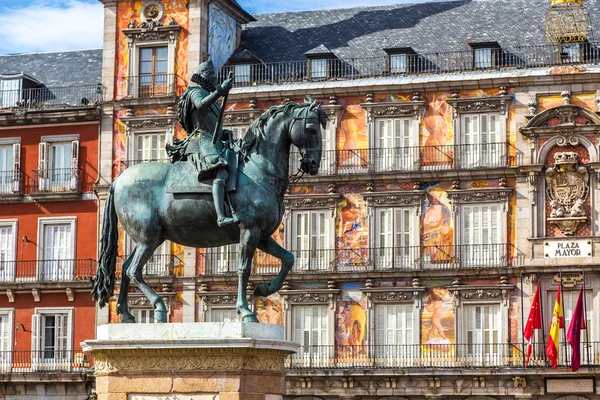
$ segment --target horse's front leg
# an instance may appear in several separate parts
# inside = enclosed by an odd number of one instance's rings
[[[274,256],[282,261],[282,267],[276,277],[270,282],[261,282],[255,289],[254,294],[260,296],[269,296],[280,290],[284,281],[294,265],[294,256],[288,251],[281,246],[271,237],[259,241],[258,248],[267,254]]]
[[[249,308],[246,296],[247,290],[247,286],[251,272],[253,259],[257,245],[259,241],[259,233],[258,229],[241,229],[240,236],[240,261],[238,271],[239,282],[238,283],[238,293],[236,306],[237,312],[241,317],[241,321],[246,322],[258,322],[256,315]]]

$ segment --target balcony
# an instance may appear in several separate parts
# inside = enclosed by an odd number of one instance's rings
[[[44,87],[27,89],[11,90],[0,90],[0,113],[28,111],[43,111],[94,107],[96,103],[100,102],[102,98],[102,86],[98,84],[84,85],[64,87]]]
[[[22,197],[22,171],[16,171],[12,170],[10,171],[0,171],[0,201],[7,202],[16,202],[21,201]]]
[[[170,97],[174,97],[181,94],[178,90],[178,83],[180,79],[176,74],[157,74],[155,75],[147,74],[137,76],[119,77],[117,84],[117,89],[116,100],[148,99]],[[182,87],[185,87],[185,82],[182,82]]]
[[[290,370],[336,369],[405,369],[454,368],[458,369],[473,368],[524,368],[524,360],[523,351],[527,348],[522,344],[499,343],[495,344],[446,344],[396,345],[317,346],[301,347],[298,353],[289,356],[286,362],[286,368]],[[581,361],[582,367],[595,367],[600,365],[600,343],[596,342],[582,344]],[[529,364],[529,368],[549,368],[550,365],[542,351],[532,355]],[[570,367],[570,357],[561,351],[559,362],[560,367]],[[561,349],[566,349],[567,344],[561,342]]]
[[[37,201],[77,200],[81,198],[81,184],[80,180],[81,176],[79,168],[61,168],[59,169],[46,169],[34,170],[32,174],[32,178],[31,197]]]
[[[280,85],[296,83],[349,80],[368,78],[378,78],[421,75],[438,75],[450,73],[477,74],[487,71],[507,71],[523,69],[592,64],[598,64],[600,60],[600,52],[597,48],[599,43],[587,43],[581,45],[574,56],[565,55],[563,47],[554,45],[522,46],[495,50],[494,63],[481,63],[477,64],[472,50],[449,52],[406,55],[406,67],[401,71],[390,71],[388,58],[384,56],[367,58],[329,59],[323,74],[309,76],[309,60],[254,64],[249,64],[249,74],[244,75],[242,79],[236,81],[235,86]],[[226,79],[230,72],[234,72],[235,66],[225,66],[217,71],[219,81]]]
[[[67,259],[65,260],[36,260],[0,261],[0,284],[5,283],[35,283],[88,281],[96,275],[96,261],[92,259]]]
[[[66,351],[41,350],[39,351],[0,351],[0,373],[30,374],[33,373],[75,373],[79,374],[86,373],[93,373],[94,369],[94,360],[92,356],[81,351]]]
[[[350,174],[395,173],[418,172],[471,170],[484,170],[513,167],[517,165],[516,148],[508,143],[488,143],[484,144],[443,145],[419,147],[379,148],[323,151],[319,172],[319,176],[336,176]],[[300,165],[301,155],[297,152],[292,152],[290,160],[290,176],[295,174]]]
[[[291,250],[296,259],[291,274],[321,274],[349,272],[358,273],[372,271],[384,272],[405,271],[441,271],[510,268],[516,266],[513,246],[508,244],[482,244],[479,245],[419,246],[401,247],[346,249],[324,249],[300,251]],[[239,255],[237,252],[209,251],[205,255],[205,276],[237,275]],[[257,251],[253,262],[254,274],[261,275],[273,275],[278,273],[281,267],[281,262],[277,259],[264,253]]]
[[[169,278],[174,276],[174,263],[176,257],[170,254],[153,254],[146,264],[143,270],[143,276],[146,278]],[[116,270],[116,277],[120,279],[123,273],[122,267],[124,262],[130,255],[126,255],[124,256],[118,256]]]

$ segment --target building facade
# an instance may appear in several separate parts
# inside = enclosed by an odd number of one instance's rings
[[[25,54],[0,57],[0,284],[3,295],[0,299],[1,339],[1,391],[3,398],[60,396],[85,399],[92,391],[93,361],[81,351],[80,343],[95,334],[95,306],[89,296],[96,267],[98,209],[93,187],[98,177],[98,150],[99,114],[97,105],[101,98],[99,61],[101,50],[78,52]]]
[[[322,101],[329,118],[323,134],[323,153],[319,175],[303,177],[287,189],[285,218],[274,238],[295,255],[295,265],[281,292],[268,298],[250,297],[261,322],[285,325],[286,337],[301,344],[301,351],[288,359],[287,398],[356,399],[530,399],[553,400],[568,395],[597,400],[595,367],[600,363],[599,334],[592,321],[599,319],[599,302],[597,192],[599,112],[598,47],[591,34],[581,43],[547,44],[541,27],[550,5],[545,1],[459,1],[248,16],[235,1],[106,1],[103,79],[107,102],[102,105],[99,194],[101,208],[111,181],[129,164],[153,160],[166,161],[163,144],[184,134],[177,124],[176,102],[197,64],[210,54],[222,78],[234,71],[236,85],[229,97],[224,124],[240,137],[256,117],[271,106],[311,96]],[[239,259],[236,247],[197,250],[168,243],[157,249],[146,270],[146,277],[167,301],[170,322],[235,321],[235,289]],[[585,278],[587,327],[582,340],[582,368],[575,374],[567,368],[571,351],[561,333],[559,368],[552,370],[543,352],[561,272],[567,327]],[[521,333],[537,286],[541,292],[544,326],[535,333],[530,368],[525,368],[526,347]],[[255,258],[251,287],[276,275],[281,264],[259,252]],[[152,322],[152,308],[134,288],[129,304],[139,322]],[[98,323],[118,322],[114,303],[98,315]],[[126,257],[132,246],[121,231],[120,255]],[[296,174],[299,158],[294,151],[290,160],[290,174]],[[597,3],[589,3],[590,15],[599,10]]]

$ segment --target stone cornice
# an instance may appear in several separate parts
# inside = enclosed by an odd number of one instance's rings
[[[129,39],[138,42],[169,40],[174,40],[177,36],[182,28],[178,25],[155,25],[147,28],[143,27],[129,28],[122,31],[125,36]]]
[[[545,138],[559,135],[568,139],[576,135],[586,136],[595,135],[600,135],[600,125],[560,125],[558,126],[525,127],[519,129],[520,133],[528,139],[532,140],[539,137]]]
[[[327,209],[334,210],[342,196],[338,193],[333,193],[331,194],[321,194],[299,195],[286,195],[284,198],[284,203],[286,208],[292,210],[315,209]]]
[[[382,102],[378,103],[374,102],[361,103],[360,106],[368,112],[370,118],[385,117],[393,117],[412,116],[416,119],[419,119],[425,109],[426,105],[425,101],[410,101],[406,102]]]
[[[176,114],[165,114],[149,116],[129,116],[121,117],[120,120],[125,124],[127,128],[132,129],[147,129],[162,128],[169,127],[176,123],[178,118]]]
[[[511,284],[501,284],[497,285],[451,285],[446,287],[453,295],[457,305],[465,301],[497,301],[502,302],[503,305],[507,306],[511,291],[514,290],[515,286]]]
[[[387,207],[394,206],[411,205],[420,204],[426,195],[426,192],[422,190],[416,190],[410,191],[398,191],[376,192],[365,192],[361,194],[371,207],[383,206]]]
[[[336,295],[337,295],[342,291],[339,289],[318,289],[310,290],[280,290],[279,293],[289,304],[332,304]]]
[[[224,119],[224,125],[248,125],[252,123],[256,118],[262,114],[263,110],[259,108],[250,108],[248,109],[225,111],[223,121]]]
[[[467,98],[452,98],[445,100],[453,109],[455,116],[464,113],[498,112],[504,115],[508,110],[508,106],[513,96],[505,95],[501,96]]]
[[[488,202],[507,201],[513,193],[513,188],[485,188],[483,189],[455,190],[448,190],[447,193],[450,198],[454,201],[465,202]]]

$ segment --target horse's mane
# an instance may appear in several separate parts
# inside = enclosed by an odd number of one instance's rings
[[[288,101],[280,105],[271,107],[257,118],[249,127],[240,144],[241,151],[246,159],[250,152],[257,151],[261,142],[265,137],[265,133],[264,128],[268,121],[280,114],[287,114],[294,111],[308,108],[308,111],[316,111],[318,114],[320,123],[325,130],[326,126],[327,118],[325,111],[319,106],[321,104],[311,99],[309,101],[302,104],[297,103],[292,101]]]

